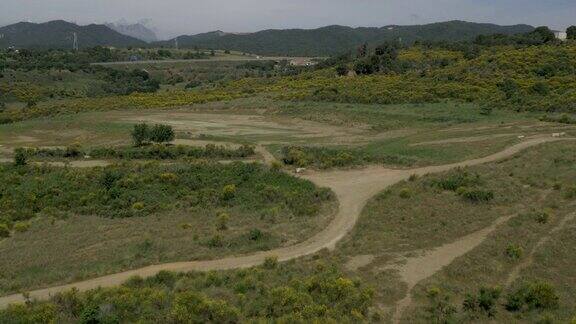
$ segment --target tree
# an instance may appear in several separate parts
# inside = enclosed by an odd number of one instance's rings
[[[147,124],[143,123],[134,126],[134,127],[131,134],[135,146],[141,146],[149,139],[150,135],[150,130]]]
[[[344,76],[348,74],[348,68],[345,64],[341,64],[336,67],[336,72],[338,76]]]
[[[360,57],[364,57],[366,56],[368,52],[367,47],[367,43],[363,43],[357,50],[357,56]]]
[[[546,26],[542,26],[535,29],[535,30],[530,33],[530,35],[539,41],[543,43],[547,43],[554,42],[556,41],[556,37],[554,33],[547,27]]]
[[[174,131],[172,127],[168,125],[167,125],[158,124],[153,126],[150,132],[149,140],[156,143],[162,143],[174,141],[175,135]]]
[[[576,26],[570,26],[567,30],[567,38],[571,40],[576,40]]]
[[[368,60],[360,60],[354,65],[354,69],[357,74],[360,75],[368,75],[374,73],[374,68],[370,61]]]

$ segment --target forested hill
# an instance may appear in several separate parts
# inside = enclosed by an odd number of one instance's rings
[[[316,56],[324,56],[337,54],[355,49],[364,42],[375,44],[389,40],[396,40],[401,39],[403,43],[410,44],[416,41],[459,41],[472,40],[479,35],[492,34],[513,34],[530,32],[535,28],[527,25],[504,26],[458,21],[444,22],[424,25],[404,26],[387,26],[379,28],[354,28],[342,26],[330,26],[309,30],[299,29],[277,30],[268,30],[247,34],[234,34],[219,32],[221,31],[189,36],[178,36],[179,47],[187,48],[228,49],[264,55]],[[174,39],[169,41],[156,43],[157,45],[170,46],[174,45]]]
[[[84,48],[98,46],[112,46],[117,47],[140,46],[146,46],[146,43],[135,38],[121,34],[104,25],[93,24],[85,26],[81,26],[60,20],[37,24],[35,23],[22,22],[10,25],[0,28],[0,47],[5,48],[11,46],[19,48],[73,48],[73,34],[77,33],[79,47]]]

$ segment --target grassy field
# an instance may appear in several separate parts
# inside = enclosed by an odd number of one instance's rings
[[[529,255],[538,241],[547,235],[564,218],[574,212],[574,199],[569,197],[575,180],[573,143],[557,143],[535,148],[502,162],[424,177],[396,185],[373,199],[365,208],[362,216],[354,230],[339,246],[333,257],[334,262],[345,264],[348,268],[375,287],[377,299],[387,317],[394,311],[389,307],[406,295],[406,284],[399,277],[403,265],[435,248],[439,248],[439,257],[454,252],[442,246],[487,227],[499,218],[513,216],[510,220],[497,228],[477,248],[447,264],[445,268],[417,285],[414,291],[414,305],[404,312],[403,322],[432,322],[430,308],[437,305],[429,301],[429,291],[438,287],[443,295],[450,296],[450,302],[458,312],[449,318],[457,322],[475,321],[474,317],[462,310],[462,303],[467,294],[476,294],[481,287],[503,287],[503,297],[524,282],[542,280],[554,286],[560,298],[560,307],[556,309],[536,309],[529,312],[508,312],[504,308],[505,297],[498,302],[496,317],[480,317],[484,321],[496,320],[500,322],[539,320],[548,316],[559,322],[567,321],[574,316],[573,280],[574,276],[571,257],[565,256],[571,245],[570,240],[561,242],[556,235],[566,237],[573,229],[574,221],[570,222],[548,242],[540,246],[533,257]],[[456,182],[494,193],[494,199],[484,203],[470,202],[454,191],[441,189],[442,183],[450,183],[463,178],[459,172],[466,172],[470,178],[475,180]],[[528,257],[531,262],[507,288],[506,283],[516,265],[523,263]],[[510,259],[509,247],[519,248],[523,251],[518,259]],[[549,219],[543,224],[538,221],[540,213],[549,214]],[[559,270],[561,274],[547,269],[547,265]]]
[[[197,164],[126,164],[101,168],[88,169],[0,166],[0,207],[0,225],[11,230],[10,237],[0,240],[0,252],[3,257],[0,266],[0,292],[5,293],[76,280],[162,262],[197,259],[211,259],[229,255],[270,249],[295,243],[306,239],[325,226],[333,214],[334,201],[330,191],[315,188],[313,184],[256,164],[239,163],[226,165],[201,163]]]
[[[480,114],[480,109],[472,104],[445,103],[402,105],[357,105],[345,104],[276,102],[260,96],[223,102],[200,104],[178,109],[114,111],[110,112],[90,112],[33,119],[13,124],[0,125],[0,153],[9,158],[11,150],[18,147],[45,147],[77,145],[92,147],[127,145],[130,141],[128,135],[133,124],[144,121],[150,123],[164,123],[173,126],[177,132],[177,138],[189,140],[187,144],[203,144],[207,141],[227,144],[240,144],[265,145],[279,160],[284,158],[285,147],[296,147],[307,155],[301,166],[323,168],[359,166],[369,164],[384,164],[401,167],[420,166],[447,163],[487,155],[518,141],[518,136],[528,136],[556,132],[559,124],[540,122],[536,114],[499,111],[487,116]],[[568,125],[565,129],[569,134],[575,132]]]
[[[122,288],[98,290],[85,294],[75,294],[54,298],[51,306],[39,303],[23,308],[15,307],[0,314],[5,319],[18,314],[78,317],[81,311],[62,308],[68,298],[74,298],[76,307],[84,309],[89,306],[103,305],[102,298],[114,306],[110,314],[134,320],[164,316],[166,307],[175,307],[172,291],[183,292],[191,285],[204,298],[220,300],[237,308],[241,319],[249,320],[265,314],[253,309],[267,309],[257,297],[249,297],[256,291],[269,291],[278,285],[291,285],[292,289],[283,289],[285,304],[279,313],[266,313],[269,318],[297,312],[300,320],[310,320],[313,316],[301,307],[313,300],[325,303],[325,297],[317,296],[304,304],[298,304],[307,294],[298,292],[299,287],[309,287],[307,291],[330,294],[329,290],[320,288],[316,278],[353,278],[350,282],[340,279],[339,283],[357,289],[370,288],[361,294],[355,290],[341,296],[358,296],[348,301],[356,311],[344,311],[340,316],[358,321],[387,322],[391,318],[395,303],[407,294],[406,285],[401,278],[402,266],[435,250],[449,254],[454,252],[446,248],[447,243],[456,242],[493,224],[495,220],[508,216],[508,220],[495,227],[470,251],[448,263],[443,268],[417,283],[413,291],[414,298],[401,320],[407,323],[426,323],[446,320],[458,322],[539,322],[543,320],[565,323],[574,317],[572,244],[575,220],[568,221],[556,231],[564,218],[573,213],[576,174],[573,166],[576,159],[571,142],[541,145],[500,162],[411,179],[396,185],[371,200],[352,233],[339,243],[336,250],[278,265],[271,261],[262,268],[205,274],[170,275],[165,274],[143,282],[135,279]],[[534,282],[539,280],[552,287],[553,295],[558,297],[558,307],[542,307],[514,312],[506,310],[507,297],[525,282]],[[462,305],[468,295],[475,296],[483,285],[489,288],[500,287],[502,296],[493,307],[496,311],[489,314],[480,309],[466,310]],[[462,193],[459,186],[493,193],[493,199],[483,202]],[[159,286],[168,291],[160,307],[151,313],[149,304],[158,299],[154,293]],[[325,304],[335,310],[342,309],[332,304]],[[127,302],[140,299],[145,302]],[[548,177],[542,182],[543,173]]]

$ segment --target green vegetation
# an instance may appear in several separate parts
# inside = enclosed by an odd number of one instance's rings
[[[243,145],[235,149],[230,149],[226,147],[212,144],[209,144],[204,147],[197,147],[181,145],[168,146],[162,145],[153,145],[138,147],[101,147],[89,149],[83,149],[79,147],[72,146],[65,149],[33,149],[35,148],[17,150],[16,158],[20,156],[42,160],[61,159],[79,159],[87,157],[95,159],[155,160],[192,159],[241,159],[253,156],[255,153],[253,146]]]
[[[133,278],[120,287],[101,289],[83,293],[72,290],[55,296],[48,302],[32,302],[27,305],[16,305],[0,311],[0,321],[5,322],[99,322],[130,322],[223,323],[256,322],[341,322],[366,321],[370,319],[373,296],[372,291],[359,282],[348,279],[339,271],[319,263],[314,267],[304,269],[294,264],[268,266],[231,272],[222,272],[177,274],[164,271],[149,279]]]
[[[105,217],[127,217],[157,213],[163,211],[186,207],[205,208],[224,208],[228,206],[243,206],[253,208],[268,208],[279,206],[290,214],[309,217],[317,214],[322,202],[331,199],[329,191],[315,189],[310,183],[302,187],[297,180],[278,172],[271,172],[256,164],[239,163],[230,165],[206,164],[200,163],[187,165],[166,165],[146,164],[137,166],[121,165],[84,170],[40,166],[23,168],[4,165],[0,167],[1,186],[0,205],[3,211],[2,222],[10,224],[17,221],[30,219],[36,214],[52,213],[65,214],[69,212],[86,215],[99,215]],[[140,208],[133,208],[135,204],[139,204]]]
[[[196,35],[178,37],[179,47],[188,48],[204,48],[227,49],[263,55],[310,56],[321,56],[336,55],[352,51],[362,43],[379,44],[385,41],[394,41],[400,38],[407,44],[411,44],[417,41],[428,41],[432,42],[447,41],[471,41],[479,35],[496,33],[507,34],[523,33],[533,31],[533,27],[525,25],[519,25],[507,27],[488,24],[481,24],[458,21],[451,21],[424,25],[404,26],[389,26],[378,28],[353,28],[342,26],[330,26],[309,30],[266,30],[243,35],[235,34],[227,34],[223,35],[219,32],[208,33]],[[173,40],[157,43],[160,45],[169,46],[173,44]]]
[[[157,263],[195,259],[209,259],[234,254],[267,250],[307,239],[326,225],[332,214],[334,198],[329,190],[316,188],[313,184],[267,168],[258,164],[234,163],[225,165],[216,163],[176,164],[165,165],[139,163],[118,165],[102,168],[81,169],[40,166],[18,167],[6,164],[0,165],[0,225],[4,232],[0,248],[4,260],[0,265],[0,290],[2,294],[46,285],[72,281]]]

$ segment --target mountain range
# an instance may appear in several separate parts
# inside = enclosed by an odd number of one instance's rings
[[[83,26],[61,20],[57,20],[44,23],[38,23],[22,22],[10,25],[0,28],[0,47],[5,47],[13,46],[19,48],[73,48],[74,36],[76,32],[79,48],[99,46],[126,47],[131,46],[135,47],[148,45],[144,41],[119,33],[104,25],[94,24]]]
[[[376,44],[386,41],[398,40],[405,44],[410,44],[419,41],[471,41],[479,35],[494,34],[514,34],[530,32],[534,27],[526,25],[503,26],[492,24],[452,21],[422,25],[403,26],[393,25],[382,27],[363,27],[355,28],[335,25],[314,29],[273,29],[250,33],[227,33],[218,31],[194,35],[185,35],[166,41],[147,43],[143,40],[152,40],[151,31],[142,25],[93,25],[81,26],[60,20],[39,24],[23,22],[0,28],[0,47],[13,46],[27,48],[72,48],[74,32],[76,33],[80,47],[106,46],[123,47],[174,47],[176,38],[180,48],[188,48],[233,50],[263,55],[294,56],[327,56],[353,50],[363,43]]]
[[[475,39],[478,35],[489,34],[514,34],[530,32],[535,28],[528,25],[503,26],[492,24],[475,23],[460,21],[450,21],[423,25],[402,26],[392,25],[378,28],[370,27],[364,27],[354,28],[336,25],[313,29],[301,29],[267,30],[245,34],[226,33],[219,31],[195,35],[177,37],[180,48],[187,48],[228,49],[265,55],[314,56],[333,55],[354,49],[363,43],[377,44],[385,41],[398,40],[405,44],[410,44],[416,41],[465,41]],[[156,43],[155,45],[172,46],[174,39],[168,41]]]

